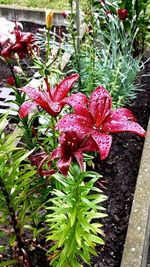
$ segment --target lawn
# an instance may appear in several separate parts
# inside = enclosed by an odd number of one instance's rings
[[[16,5],[29,7],[44,8],[49,8],[58,10],[67,9],[69,8],[68,1],[66,0],[48,0],[50,1],[44,0],[0,0],[0,4]],[[87,4],[88,0],[83,0],[79,2],[81,2],[81,6],[83,7]]]

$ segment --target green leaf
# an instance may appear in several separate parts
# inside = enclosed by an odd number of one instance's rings
[[[71,227],[72,227],[75,221],[77,212],[77,207],[74,207],[71,212],[71,218],[70,219],[71,223]]]
[[[81,231],[79,223],[77,223],[75,230],[75,237],[77,242],[80,248],[81,246]]]
[[[1,245],[0,246],[0,252],[4,252],[5,250],[5,246]]]
[[[89,239],[95,243],[102,245],[104,245],[104,241],[99,237],[95,235],[91,234],[89,235]]]
[[[26,229],[33,230],[33,227],[30,225],[24,225],[25,230]]]
[[[0,133],[1,133],[8,123],[8,122],[7,118],[8,114],[6,114],[1,117],[3,118],[0,118]]]
[[[4,261],[0,263],[0,267],[11,266],[13,264],[19,263],[18,262],[18,260],[6,260],[8,261]]]
[[[16,236],[17,235],[13,234],[9,237],[9,242],[10,246],[14,246],[14,244],[16,240]]]
[[[80,262],[74,261],[73,261],[72,266],[75,267],[82,267],[84,266],[78,263]]]

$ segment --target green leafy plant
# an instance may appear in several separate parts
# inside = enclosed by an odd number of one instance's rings
[[[72,165],[66,178],[60,174],[54,174],[52,179],[56,179],[59,183],[62,190],[53,189],[52,193],[53,197],[49,202],[48,210],[47,223],[49,225],[50,231],[47,236],[47,240],[55,241],[53,246],[50,248],[49,252],[52,266],[62,267],[79,266],[83,266],[79,263],[81,259],[88,264],[90,264],[90,254],[97,255],[95,248],[96,244],[104,245],[102,226],[103,225],[96,221],[106,216],[105,210],[100,203],[107,199],[102,193],[94,184],[100,177],[100,175],[94,172],[90,171],[81,172],[79,167],[76,165]]]
[[[16,147],[15,143],[19,137],[22,132],[18,129],[13,133],[6,136],[4,132],[4,128],[7,123],[6,116],[0,119],[0,224],[6,227],[6,223],[8,224],[10,231],[8,235],[9,242],[11,246],[15,248],[15,257],[26,266],[30,266],[29,263],[28,254],[26,250],[26,243],[24,237],[25,229],[29,228],[31,233],[31,240],[37,237],[38,233],[38,225],[41,219],[41,216],[39,212],[40,207],[42,204],[40,197],[40,193],[39,186],[41,182],[40,181],[36,183],[37,176],[37,172],[33,166],[32,167],[28,159],[29,155],[34,151],[28,151],[25,149],[20,147]],[[36,195],[33,195],[34,192],[39,194],[39,198],[37,201]],[[43,182],[42,185],[43,188]],[[2,235],[2,229],[1,232]]]

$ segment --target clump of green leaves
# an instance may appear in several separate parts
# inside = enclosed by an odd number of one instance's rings
[[[32,226],[32,230],[37,227],[36,221],[37,215],[36,209],[37,205],[35,202],[36,197],[33,194],[32,185],[35,185],[36,171],[34,167],[30,163],[28,160],[28,156],[33,152],[33,150],[29,151],[25,149],[20,147],[16,147],[16,142],[21,134],[20,128],[12,133],[5,135],[4,129],[7,123],[6,115],[0,119],[0,222],[1,226],[8,224],[8,228],[11,229],[8,237],[10,245],[16,247],[17,251],[18,259],[21,257],[25,263],[27,261],[26,254],[24,251],[25,247],[23,236],[26,226],[28,225]],[[1,230],[1,236],[6,233]],[[34,210],[35,217],[32,215]],[[34,189],[36,192],[36,185]],[[38,207],[39,209],[39,200],[38,202]]]
[[[57,180],[61,189],[55,189],[51,192],[53,196],[49,203],[47,219],[46,221],[50,228],[47,240],[52,240],[54,244],[49,251],[52,266],[62,267],[81,266],[80,262],[83,261],[90,265],[90,254],[97,255],[95,248],[97,244],[104,245],[103,237],[102,224],[96,221],[106,216],[105,210],[100,203],[107,199],[98,188],[94,185],[97,180],[100,179],[100,175],[94,172],[90,171],[81,172],[80,168],[76,165],[72,165],[66,178],[60,174],[53,175],[53,178]]]

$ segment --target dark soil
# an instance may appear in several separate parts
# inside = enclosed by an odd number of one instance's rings
[[[99,255],[96,257],[92,257],[91,262],[92,267],[118,267],[120,266],[126,235],[135,187],[140,163],[144,141],[144,139],[136,135],[128,133],[123,133],[119,134],[114,134],[113,138],[113,142],[109,156],[106,160],[100,162],[98,157],[95,159],[96,171],[102,174],[106,189],[103,189],[108,198],[108,199],[105,203],[107,210],[108,217],[103,220],[106,237],[105,239],[106,243],[104,247],[96,247]],[[132,102],[129,108],[131,109],[136,117],[139,124],[146,129],[150,111],[150,76],[144,76],[150,72],[150,63],[145,64],[145,70],[139,75],[138,80],[141,85],[141,90],[137,95],[136,99]],[[31,252],[32,267],[38,267],[49,266],[41,249],[36,249]],[[0,73],[0,82],[6,77],[10,75],[7,71],[5,66],[2,66]],[[35,30],[37,26],[29,25],[28,26],[27,30]]]

